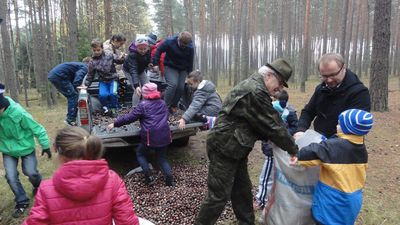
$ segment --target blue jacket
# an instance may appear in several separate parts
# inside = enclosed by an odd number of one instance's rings
[[[175,37],[168,38],[158,47],[154,56],[152,60],[153,65],[159,65],[161,54],[165,52],[166,54],[164,62],[164,66],[168,66],[180,71],[187,71],[189,74],[193,69],[194,51],[194,47],[192,41],[188,46],[183,48],[178,45],[178,36],[173,36]]]
[[[84,78],[88,71],[88,67],[85,63],[77,62],[66,62],[58,65],[53,68],[48,74],[48,80],[56,80],[61,79],[71,81],[72,85],[76,87],[77,87],[81,85]]]
[[[168,121],[169,114],[168,109],[165,103],[162,99],[154,99],[150,100],[143,100],[127,114],[118,117],[114,123],[114,127],[119,127],[139,120],[141,128],[141,142],[147,146],[152,147],[163,147],[169,145],[171,142],[171,134],[169,126]]]

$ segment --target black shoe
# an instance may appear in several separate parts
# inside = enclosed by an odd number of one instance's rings
[[[17,218],[21,217],[21,214],[22,216],[27,208],[28,208],[29,204],[18,204],[15,208],[15,209],[12,215],[13,218]]]
[[[176,185],[176,184],[172,176],[167,176],[165,182],[166,186],[173,187]]]
[[[155,180],[153,176],[152,177],[151,173],[145,173],[145,184],[149,186],[152,186],[154,184]]]
[[[67,118],[64,122],[68,125],[73,126],[77,126],[76,119],[71,119]]]

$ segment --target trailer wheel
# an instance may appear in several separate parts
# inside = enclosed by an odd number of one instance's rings
[[[190,137],[188,136],[186,137],[184,137],[173,140],[174,141],[170,144],[173,146],[178,147],[183,147],[188,145]]]

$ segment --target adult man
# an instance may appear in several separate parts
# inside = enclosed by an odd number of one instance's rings
[[[210,162],[209,164],[208,183],[208,192],[195,222],[196,225],[214,224],[223,210],[227,201],[230,199],[236,216],[240,224],[254,224],[254,214],[252,204],[252,188],[247,169],[247,157],[253,147],[256,140],[268,139],[284,150],[288,151],[291,156],[295,155],[298,149],[278,113],[272,106],[270,96],[274,96],[282,90],[292,73],[292,68],[284,59],[278,59],[267,65],[268,69],[261,74],[257,73],[235,86],[225,100],[217,119],[217,123],[213,129],[209,132],[207,140],[207,151]]]
[[[355,74],[345,67],[343,57],[339,54],[333,53],[329,53],[322,56],[319,60],[319,70],[322,83],[317,86],[309,102],[302,111],[298,124],[298,129],[293,137],[297,138],[310,127],[311,122],[314,120],[314,130],[329,138],[336,133],[337,119],[340,113],[348,109],[354,108],[363,110],[370,111],[370,95],[368,90]]]
[[[88,71],[88,67],[86,63],[74,62],[67,62],[58,65],[51,70],[48,74],[48,80],[55,86],[57,90],[67,98],[68,104],[68,109],[67,116],[65,122],[70,125],[76,125],[77,107],[77,103],[79,95],[77,87],[81,85],[84,78]],[[85,59],[86,62],[90,59]]]
[[[191,102],[189,106],[179,121],[179,128],[184,129],[186,125],[186,123],[193,119],[197,115],[195,114],[200,114],[204,116],[216,117],[221,109],[222,105],[220,97],[217,93],[215,85],[210,81],[204,80],[200,71],[196,70],[191,72],[188,76],[186,82],[194,91],[193,97]]]
[[[183,31],[177,36],[172,37],[167,39],[158,47],[154,56],[152,60],[152,64],[154,65],[153,70],[158,71],[159,67],[160,60],[162,53],[166,53],[164,61],[165,71],[165,77],[167,85],[168,85],[165,91],[164,99],[169,108],[175,111],[178,103],[184,90],[185,80],[188,74],[192,71],[193,67],[194,51],[194,47],[192,43],[192,34],[186,31]]]

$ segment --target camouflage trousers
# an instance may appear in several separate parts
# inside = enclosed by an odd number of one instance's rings
[[[201,206],[200,211],[195,221],[194,225],[208,225],[215,224],[225,207],[228,200],[231,200],[234,213],[240,225],[254,225],[255,218],[252,203],[252,194],[251,189],[252,187],[247,168],[247,158],[241,160],[237,160],[226,157],[217,152],[208,145],[209,168],[208,173],[208,190],[206,197]]]

